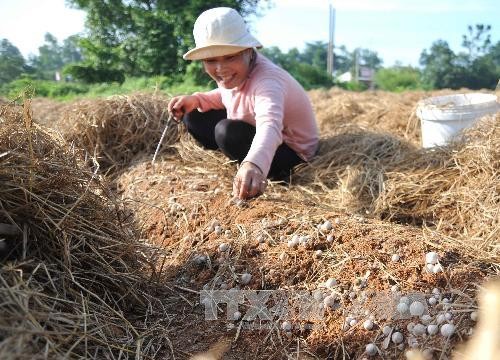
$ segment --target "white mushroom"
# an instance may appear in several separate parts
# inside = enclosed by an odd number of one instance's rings
[[[443,271],[443,268],[441,264],[436,264],[434,265],[433,266],[432,273],[436,274]]]
[[[425,266],[427,273],[433,273],[434,267],[434,265],[432,264],[426,264],[426,268]]]
[[[473,321],[477,321],[478,315],[479,314],[475,311],[474,311],[470,313],[470,319]]]
[[[252,275],[248,273],[245,273],[241,275],[240,282],[242,285],[246,285],[251,282]]]
[[[409,308],[407,304],[403,302],[402,302],[397,305],[397,311],[401,314],[403,314],[407,313]]]
[[[225,243],[221,243],[219,246],[219,250],[220,252],[224,252],[228,250],[229,248],[229,244]]]
[[[421,319],[422,323],[427,325],[428,324],[432,321],[432,317],[428,314],[425,314],[421,316]]]
[[[415,327],[415,323],[411,322],[410,321],[407,325],[407,331],[411,333],[412,332],[414,327]]]
[[[431,264],[433,265],[437,263],[439,258],[438,254],[435,252],[427,252],[425,256],[425,260],[427,264]]]
[[[377,354],[378,350],[376,345],[372,343],[370,343],[366,345],[365,352],[368,356],[373,356]]]
[[[321,230],[326,232],[327,231],[331,230],[332,228],[332,223],[328,220],[324,222],[321,226]]]
[[[393,254],[391,257],[391,261],[394,262],[398,262],[400,260],[400,256],[397,254]]]
[[[418,323],[420,324],[416,324],[413,329],[412,332],[415,336],[420,336],[426,333],[426,329],[425,325]]]
[[[445,324],[441,326],[441,335],[444,337],[448,338],[452,336],[454,334],[455,330],[455,326],[452,324]]]
[[[290,322],[286,321],[284,321],[281,326],[282,330],[286,331],[287,332],[291,331],[292,327],[292,324]]]
[[[418,301],[415,301],[411,303],[410,308],[410,314],[413,316],[421,316],[423,315],[425,311],[425,305]]]
[[[325,282],[325,286],[328,288],[331,288],[337,285],[337,283],[336,279],[332,278],[330,278]]]
[[[329,295],[324,298],[323,302],[326,307],[333,307],[335,305],[335,301],[336,299],[335,295]]]
[[[382,331],[385,336],[389,336],[392,330],[393,329],[389,326],[387,325],[383,327]]]
[[[298,235],[294,235],[291,240],[288,241],[288,247],[295,247],[299,245],[299,237]]]
[[[372,320],[368,319],[369,320],[365,320],[363,324],[363,328],[367,330],[372,330],[374,325],[374,324]]]
[[[396,344],[398,344],[402,343],[404,339],[403,335],[399,332],[394,332],[391,337],[392,342]]]
[[[443,314],[438,314],[436,318],[436,320],[437,324],[441,324],[445,322],[446,320],[445,315]]]
[[[427,333],[432,336],[433,335],[437,334],[438,330],[439,330],[438,325],[432,324],[431,324],[427,326]]]

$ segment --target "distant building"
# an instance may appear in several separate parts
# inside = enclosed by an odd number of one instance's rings
[[[346,72],[338,76],[337,80],[340,82],[350,82],[352,79],[352,74],[350,72]]]
[[[346,72],[337,77],[338,82],[350,82],[352,81],[364,83],[368,88],[373,89],[374,85],[375,70],[371,68],[364,66],[360,66],[358,69],[358,74],[353,79],[352,72]]]
[[[358,79],[357,77],[358,82],[364,83],[369,89],[373,89],[374,87],[375,70],[371,68],[365,66],[361,66],[360,65],[358,75]]]

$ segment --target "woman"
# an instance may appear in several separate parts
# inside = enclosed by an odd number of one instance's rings
[[[318,142],[318,130],[310,101],[306,93],[299,83],[285,71],[254,50],[263,46],[248,32],[244,19],[233,9],[221,7],[208,10],[202,13],[195,22],[193,31],[196,46],[182,57],[187,60],[202,60],[205,71],[217,84],[217,89],[206,92],[174,97],[169,103],[168,109],[178,121],[182,118],[190,134],[205,147],[211,149],[220,149],[225,155],[241,164],[233,181],[233,196],[243,200],[264,193],[267,177],[276,180],[286,180],[294,166],[311,159],[317,150]]]

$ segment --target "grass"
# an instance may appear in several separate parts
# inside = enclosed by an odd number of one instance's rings
[[[209,90],[210,86],[204,86],[196,85],[188,81],[180,83],[173,83],[167,77],[161,76],[149,77],[127,78],[122,84],[116,83],[87,84],[76,82],[60,82],[45,80],[31,79],[27,77],[18,79],[10,83],[0,87],[0,96],[10,99],[18,98],[21,93],[27,88],[33,88],[35,96],[52,98],[57,100],[66,101],[70,101],[79,98],[96,98],[105,97],[113,95],[128,94],[135,92],[142,92],[153,91],[157,89],[171,96]]]

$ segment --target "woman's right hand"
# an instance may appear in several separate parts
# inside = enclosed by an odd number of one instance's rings
[[[179,96],[176,96],[171,99],[168,105],[168,109],[169,113],[173,115],[174,118],[178,121],[182,120],[183,115],[192,111],[199,107],[199,101],[197,97],[192,95],[183,95]]]

